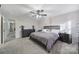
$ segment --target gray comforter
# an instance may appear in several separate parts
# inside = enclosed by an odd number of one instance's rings
[[[30,36],[35,39],[41,42],[45,45],[46,45],[48,51],[49,50],[51,49],[53,44],[57,39],[59,36],[59,35],[55,33],[51,33],[41,32],[34,32],[33,34],[32,32]]]

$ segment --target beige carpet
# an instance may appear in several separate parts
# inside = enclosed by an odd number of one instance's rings
[[[48,53],[43,47],[36,43],[31,40],[28,39],[30,38],[22,38],[20,39],[15,39],[8,42],[4,44],[0,45],[0,54],[48,54]],[[76,53],[74,54],[78,53],[78,48],[77,44],[67,44],[63,42],[59,41],[58,41],[53,48],[52,47],[51,53],[58,54],[65,53],[63,54],[67,53],[71,53],[70,54]]]

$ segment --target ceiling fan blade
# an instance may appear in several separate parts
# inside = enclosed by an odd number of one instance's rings
[[[29,12],[32,14],[38,15],[39,13],[32,11]]]
[[[30,13],[35,14],[35,12],[31,11],[30,12]]]
[[[42,16],[47,16],[47,14],[39,14]]]

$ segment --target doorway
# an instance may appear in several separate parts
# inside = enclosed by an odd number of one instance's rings
[[[8,19],[2,16],[1,17],[1,44],[5,43],[14,39],[15,39],[15,20]]]
[[[8,27],[5,33],[7,37],[4,42],[7,42],[12,40],[15,39],[15,20],[8,20],[7,23],[7,25],[5,25],[5,28]]]

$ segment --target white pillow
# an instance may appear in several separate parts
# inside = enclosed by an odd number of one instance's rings
[[[48,29],[43,29],[42,32],[48,32]]]

